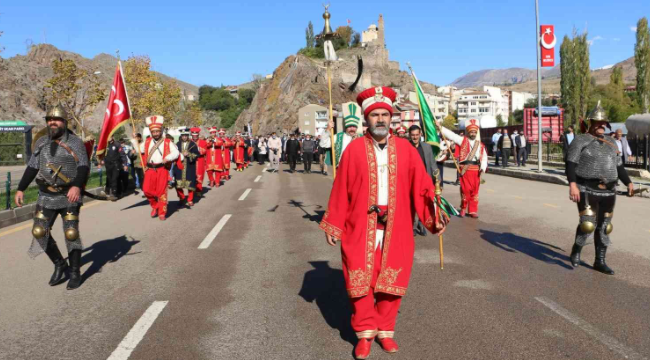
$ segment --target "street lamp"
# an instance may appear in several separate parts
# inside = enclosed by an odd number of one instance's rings
[[[539,0],[535,0],[536,22],[536,36],[537,66],[537,74],[538,96],[538,173],[543,171],[542,164],[543,166],[542,157],[542,147],[543,143],[542,134],[542,110],[541,71],[540,69],[541,65],[540,33],[539,12]]]

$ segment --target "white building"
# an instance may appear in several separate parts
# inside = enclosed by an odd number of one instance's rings
[[[449,113],[449,103],[450,101],[448,97],[424,93],[425,98],[430,108],[433,112],[435,117],[440,120],[445,118]],[[414,104],[418,104],[417,92],[410,91],[408,95],[408,100]]]
[[[509,108],[511,113],[518,110],[523,110],[526,102],[531,99],[537,98],[536,96],[530,93],[520,92],[509,91],[510,97],[510,104]]]
[[[329,120],[328,111],[325,107],[315,104],[310,104],[303,107],[298,110],[298,126],[300,133],[309,134],[313,136],[318,136],[325,132],[327,128],[327,124]]]

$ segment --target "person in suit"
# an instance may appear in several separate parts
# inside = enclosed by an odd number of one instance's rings
[[[503,168],[508,167],[508,160],[511,154],[512,149],[514,145],[511,137],[508,133],[508,129],[503,129],[503,135],[499,139],[498,144],[498,148],[501,152],[502,158],[502,163],[501,165]]]
[[[619,155],[622,159],[622,164],[625,165],[629,157],[632,156],[632,152],[626,137],[623,137],[622,129],[617,129],[613,137],[617,145],[619,151]]]
[[[435,184],[435,173],[438,168],[433,154],[433,150],[431,145],[421,141],[422,137],[421,138],[422,133],[420,127],[416,125],[412,125],[409,129],[409,139],[411,143],[417,150],[425,166],[426,172],[432,179]],[[421,223],[416,215],[414,219],[413,227],[414,233],[422,236],[426,236],[426,229],[422,223]]]
[[[566,133],[562,135],[563,151],[563,157],[565,164],[566,162],[570,144],[571,144],[575,137],[574,128],[573,126],[568,126]]]

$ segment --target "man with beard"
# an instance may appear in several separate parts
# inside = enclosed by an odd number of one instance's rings
[[[435,173],[437,169],[437,165],[435,162],[431,145],[421,141],[422,140],[422,136],[420,127],[416,125],[412,125],[409,129],[409,138],[411,143],[417,150],[422,162],[425,166],[426,173],[431,177],[432,181],[435,181]],[[423,236],[427,234],[424,226],[416,216],[413,225],[414,233]]]
[[[173,141],[163,136],[162,128],[164,121],[163,116],[151,116],[146,118],[146,123],[150,130],[152,137],[147,139],[141,146],[140,152],[146,165],[145,179],[143,190],[152,208],[151,215],[152,219],[158,216],[161,221],[166,220],[167,206],[168,201],[167,194],[169,176],[169,172],[171,165],[179,156],[179,151]]]
[[[202,194],[203,188],[203,183],[205,172],[206,165],[206,161],[207,143],[205,139],[200,138],[200,133],[201,129],[197,127],[190,128],[192,140],[197,146],[199,153],[196,162],[196,190],[198,195]]]
[[[314,155],[315,150],[317,145],[315,141],[311,139],[311,135],[307,134],[305,139],[302,143],[303,165],[304,170],[304,174],[311,174],[311,166],[313,161]]]
[[[343,153],[347,147],[353,140],[357,138],[357,132],[359,120],[354,114],[358,111],[359,110],[355,109],[351,112],[353,115],[344,118],[344,131],[336,134],[334,138],[335,163],[334,165],[338,167],[341,157]],[[328,132],[333,125],[331,123]],[[355,107],[357,106],[353,104]]]
[[[295,138],[295,134],[291,133],[289,139],[286,143],[286,152],[289,165],[291,174],[295,172],[296,164],[299,154],[301,150],[301,145],[299,141]]]
[[[480,129],[479,122],[475,119],[470,119],[467,124],[465,131],[468,136],[460,136],[442,126],[441,122],[438,122],[442,133],[447,139],[453,142],[457,145],[458,160],[460,165],[461,206],[460,216],[463,217],[468,213],[471,218],[478,218],[478,213],[479,193],[481,178],[481,174],[486,171],[488,158],[485,146],[476,135]],[[506,132],[504,136],[508,136]]]
[[[22,207],[24,200],[24,191],[35,178],[39,188],[39,193],[32,232],[33,240],[28,254],[33,258],[45,251],[55,268],[48,284],[52,286],[59,284],[64,280],[68,266],[50,232],[56,219],[60,214],[63,220],[63,227],[68,254],[70,273],[70,278],[67,286],[68,290],[77,289],[81,284],[81,254],[83,247],[79,233],[79,223],[80,209],[83,203],[82,191],[87,181],[90,169],[88,157],[84,142],[67,129],[67,114],[63,107],[59,104],[48,111],[45,118],[49,130],[47,134],[36,141],[35,150],[20,181],[15,197],[15,202],[18,207]]]
[[[196,171],[196,163],[200,153],[197,144],[189,139],[190,131],[186,128],[181,128],[180,131],[181,136],[177,146],[180,153],[181,154],[177,163],[180,166],[175,166],[173,170],[176,184],[176,188],[177,194],[181,203],[185,202],[190,207],[194,206],[194,193],[196,189],[197,178]],[[188,192],[187,198],[184,193],[184,192],[186,189]]]
[[[357,102],[364,110],[364,115],[369,125],[368,135],[351,142],[342,156],[330,196],[328,208],[319,227],[326,233],[327,244],[334,246],[341,239],[343,268],[346,285],[352,308],[351,324],[359,339],[354,351],[356,359],[365,359],[369,356],[373,340],[376,336],[383,350],[390,353],[398,351],[398,344],[393,340],[396,320],[402,297],[406,292],[412,268],[414,252],[414,240],[412,228],[415,213],[421,218],[429,231],[436,233],[444,231],[449,218],[443,218],[435,203],[435,188],[416,149],[406,140],[389,135],[389,126],[397,93],[389,87],[378,87],[365,90],[358,95]]]
[[[616,197],[616,186],[619,179],[628,187],[628,196],[634,196],[634,187],[625,169],[615,141],[609,137],[604,137],[605,127],[612,128],[606,117],[605,111],[598,102],[597,106],[587,119],[588,123],[588,133],[576,136],[570,145],[567,157],[567,177],[570,183],[570,200],[577,203],[581,223],[577,226],[575,240],[570,257],[572,265],[577,268],[580,264],[580,256],[582,248],[594,233],[596,254],[593,269],[609,275],[614,275],[614,271],[606,265],[606,252],[611,243],[609,235],[613,230],[612,221]]]
[[[399,126],[396,131],[398,137],[407,139],[407,135],[406,134],[407,132],[405,127],[403,126]]]

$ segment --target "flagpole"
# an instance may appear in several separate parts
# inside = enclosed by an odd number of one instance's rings
[[[332,95],[331,74],[330,65],[330,61],[327,61],[326,67],[327,67],[328,88],[329,96],[329,120],[331,125],[330,130],[330,136],[331,140],[330,142],[332,154],[332,166],[333,178],[336,179],[336,170],[337,166],[336,161],[336,150],[334,144],[334,129],[333,112]]]
[[[435,222],[437,225],[442,215],[442,202],[441,198],[442,190],[440,186],[440,179],[438,178],[435,185],[435,194],[436,200],[438,207],[438,217]],[[444,268],[444,260],[443,239],[443,235],[439,233],[439,245],[440,265],[440,269],[443,270]]]
[[[145,165],[143,159],[141,155],[140,147],[140,143],[137,138],[135,133],[136,129],[135,123],[131,111],[130,102],[129,102],[127,86],[126,83],[123,70],[121,65],[121,61],[119,57],[119,49],[117,52],[118,62],[118,66],[120,70],[120,74],[124,87],[127,104],[129,111],[129,117],[131,121],[132,125],[132,135],[137,147],[136,151],[140,160],[143,170],[145,169]]]
[[[462,173],[457,162],[456,159],[451,152],[451,148],[449,146],[447,149],[449,153],[449,154],[453,161],[458,172],[458,173]],[[448,141],[447,140],[444,135],[437,123],[434,116],[433,122],[436,129],[441,136],[444,142]],[[413,77],[417,84],[420,89],[422,88],[410,64],[407,61],[407,65],[409,68]],[[420,103],[419,96],[418,98],[418,102],[422,124],[424,125],[424,122],[422,118],[422,107]]]

